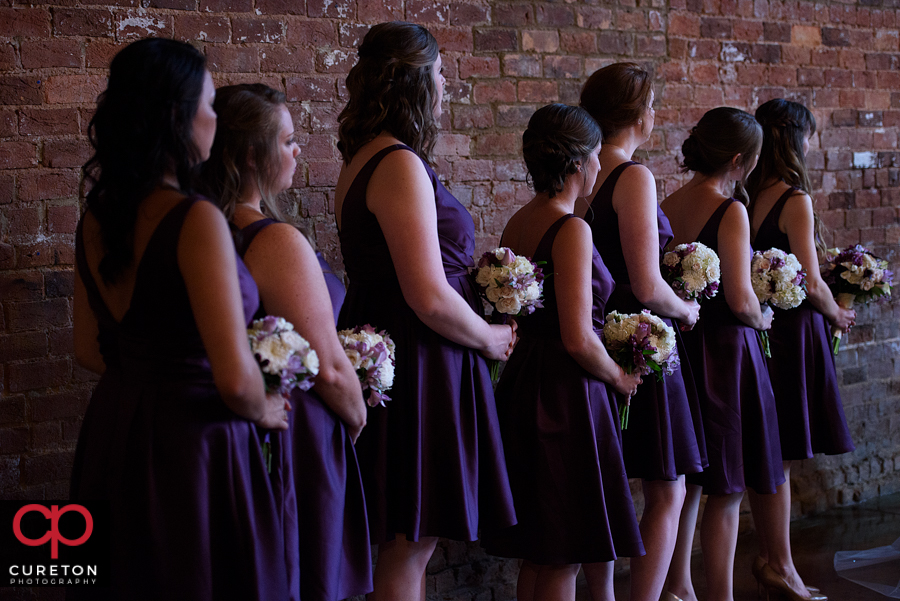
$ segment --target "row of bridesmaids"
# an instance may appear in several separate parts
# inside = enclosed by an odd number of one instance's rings
[[[521,559],[518,600],[574,599],[576,573],[583,567],[594,601],[613,600],[612,559],[632,556],[632,600],[655,601],[662,595],[694,601],[689,556],[701,494],[708,494],[701,533],[710,599],[730,600],[739,501],[748,488],[762,547],[753,571],[764,585],[794,599],[821,599],[795,573],[788,539],[790,460],[852,450],[836,384],[826,322],[847,330],[855,314],[838,307],[817,275],[817,225],[804,158],[816,122],[801,104],[772,100],[752,116],[730,107],[708,111],[683,145],[684,167],[694,178],[658,206],[653,174],[630,158],[650,137],[654,123],[652,78],[636,64],[612,64],[589,77],[579,107],[551,105],[535,111],[523,136],[523,155],[536,196],[510,219],[501,241],[515,252],[545,263],[544,309],[505,325],[486,323],[471,271],[475,237],[473,219],[431,170],[444,84],[437,41],[421,26],[397,22],[371,27],[346,82],[350,100],[339,117],[339,149],[344,160],[333,197],[349,290],[323,269],[306,237],[280,219],[275,196],[291,186],[299,149],[284,95],[258,83],[214,89],[202,55],[189,45],[162,39],[137,41],[116,55],[89,131],[95,154],[85,168],[92,185],[77,236],[75,345],[78,362],[102,375],[89,405],[76,451],[71,498],[109,500],[113,517],[112,599],[293,599],[332,601],[366,593],[374,600],[425,600],[425,570],[439,537],[482,542],[490,554]],[[679,328],[680,371],[658,382],[627,374],[611,360],[597,334],[609,309],[632,313],[646,307]],[[287,318],[318,352],[321,370],[311,391],[268,395],[245,335],[249,320],[271,314]],[[768,369],[755,331],[770,329],[773,313],[761,310],[750,285],[751,233],[757,245],[795,252],[809,275],[809,301],[775,318]],[[337,341],[334,308],[340,329],[368,323],[388,331],[396,344],[395,380],[388,406],[367,409],[356,375]],[[677,297],[660,275],[660,256],[667,245],[698,240],[718,252],[723,273],[720,295],[700,306]],[[641,478],[646,506],[638,525],[627,478]],[[494,396],[486,360],[508,360]],[[629,429],[619,430],[617,404],[631,401]],[[273,448],[271,469],[262,458],[266,440]],[[749,175],[750,203],[737,202]],[[369,544],[379,545],[373,574]]]

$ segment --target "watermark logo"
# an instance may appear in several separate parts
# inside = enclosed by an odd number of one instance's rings
[[[43,505],[35,504],[29,504],[21,508],[15,515],[13,522],[13,530],[16,537],[21,543],[30,546],[39,546],[51,541],[51,559],[58,559],[58,546],[60,542],[69,546],[79,546],[85,543],[90,537],[93,531],[93,518],[88,510],[84,506],[76,504],[69,504],[60,509],[58,505],[52,505],[50,509]],[[50,529],[41,537],[37,539],[30,539],[23,534],[21,528],[22,517],[29,512],[37,512],[51,521]],[[60,534],[59,527],[59,517],[69,511],[74,511],[82,515],[85,520],[85,531],[81,536],[73,540],[67,539]]]

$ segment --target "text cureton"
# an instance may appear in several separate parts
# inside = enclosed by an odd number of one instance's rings
[[[97,575],[97,565],[75,565],[61,564],[45,565],[41,564],[21,565],[14,564],[9,567],[9,576],[80,576],[84,575],[93,576]]]

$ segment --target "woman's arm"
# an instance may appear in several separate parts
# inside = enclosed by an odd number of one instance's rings
[[[178,262],[187,290],[196,324],[210,361],[215,384],[227,406],[237,414],[264,427],[274,429],[287,429],[285,398],[278,394],[266,394],[261,372],[252,354],[248,340],[238,279],[234,247],[226,221],[220,210],[209,202],[196,202],[188,212],[178,241]]]
[[[439,334],[459,344],[478,350],[491,359],[505,360],[511,350],[514,339],[513,325],[488,325],[449,284],[444,274],[438,236],[434,189],[422,163],[418,156],[408,151],[397,151],[387,155],[375,170],[367,188],[367,207],[376,217],[386,240],[405,300],[423,323]]]
[[[805,193],[800,192],[790,197],[784,207],[780,221],[783,226],[783,231],[787,234],[791,249],[800,262],[806,272],[807,290],[807,297],[812,305],[824,315],[830,324],[846,331],[852,324],[856,315],[855,311],[840,307],[834,299],[831,292],[821,277],[819,270],[819,261],[815,245],[813,207],[811,198]]]
[[[613,199],[613,207],[617,214],[623,253],[633,292],[638,301],[656,314],[677,319],[688,326],[693,326],[699,318],[700,305],[695,301],[685,301],[678,297],[667,282],[662,278],[660,270],[656,190],[655,181],[650,171],[641,165],[635,165],[625,170],[617,183]]]
[[[722,219],[717,235],[723,287],[726,301],[732,312],[744,323],[758,330],[768,330],[771,326],[773,312],[768,308],[764,313],[752,287],[751,276],[752,248],[750,244],[749,222],[746,209],[742,203],[732,202]]]
[[[592,234],[589,226],[580,219],[568,219],[560,229],[553,244],[552,252],[555,283],[562,341],[565,349],[580,366],[597,378],[614,386],[619,393],[628,396],[633,394],[641,380],[636,374],[628,375],[612,360],[593,328],[592,313],[593,298],[591,285],[592,269]]]
[[[82,367],[101,375],[106,369],[105,363],[100,352],[98,338],[99,328],[96,316],[90,306],[86,290],[77,265],[75,269],[74,311],[74,325],[73,330],[75,358]]]
[[[313,388],[330,408],[346,423],[354,442],[366,423],[367,407],[362,395],[360,383],[338,339],[333,319],[333,310],[321,267],[309,243],[301,233],[288,224],[275,224],[267,227],[258,234],[245,255],[244,259],[257,284],[262,302],[269,314],[282,317],[293,324],[297,332],[309,341],[319,358],[319,372]]]

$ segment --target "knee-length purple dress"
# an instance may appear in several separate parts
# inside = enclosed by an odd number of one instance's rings
[[[198,331],[177,259],[178,240],[185,217],[197,198],[187,198],[169,211],[156,228],[139,263],[130,307],[121,321],[117,323],[105,305],[87,263],[79,224],[76,246],[76,262],[99,326],[98,339],[106,368],[92,396],[78,440],[71,484],[72,500],[106,500],[110,502],[112,525],[112,586],[108,589],[69,590],[69,598],[148,600],[171,599],[209,600],[232,599],[267,601],[300,598],[296,558],[297,528],[292,519],[293,480],[285,438],[280,432],[272,435],[275,450],[271,474],[267,472],[261,449],[262,435],[254,424],[230,411],[217,392],[204,346]],[[259,306],[256,285],[239,258],[238,274],[247,322]]]
[[[688,483],[702,485],[706,494],[727,494],[743,492],[748,486],[758,493],[774,493],[777,486],[785,482],[774,397],[760,340],[756,330],[746,325],[735,316],[727,305],[722,287],[716,297],[704,301],[700,320],[691,331],[684,334],[685,347],[692,366],[699,396],[710,466],[701,473],[688,475]],[[721,221],[730,204],[738,201],[732,198],[724,201],[711,216],[696,239],[718,253],[718,232]]]
[[[516,522],[507,475],[489,370],[485,358],[476,351],[453,342],[430,329],[417,316],[404,299],[386,241],[377,220],[366,206],[366,187],[376,167],[389,152],[413,152],[405,145],[392,145],[376,153],[360,171],[347,192],[342,209],[340,242],[350,284],[338,322],[341,329],[368,324],[388,332],[396,344],[395,380],[386,407],[369,408],[366,426],[356,444],[363,479],[372,541],[377,544],[394,539],[397,532],[413,541],[423,537],[443,537],[464,541],[476,540],[479,531],[506,527]],[[437,216],[437,225],[445,279],[479,316],[483,310],[473,277],[474,222],[464,207],[444,188],[431,168],[423,162],[433,185]]]
[[[659,316],[676,331],[677,347],[682,366],[673,374],[659,381],[652,377],[645,377],[632,398],[628,426],[622,433],[624,458],[629,477],[651,480],[676,480],[679,475],[700,472],[708,463],[698,398],[690,361],[686,355],[678,323],[671,318]],[[616,287],[609,299],[608,310],[615,310],[621,313],[638,313],[645,309],[634,295],[623,252],[618,217],[611,202],[617,181],[626,168],[637,163],[629,161],[614,168],[596,194],[591,204],[593,215],[590,219],[594,243],[616,283]],[[673,236],[669,220],[657,205],[657,213],[660,259]]]
[[[620,444],[616,403],[612,389],[586,371],[567,353],[562,343],[554,278],[551,274],[544,282],[543,308],[530,315],[517,318],[519,341],[497,385],[497,402],[518,524],[488,537],[482,541],[487,551],[498,556],[523,558],[538,564],[565,564],[610,561],[620,556],[638,556],[644,554]],[[592,261],[593,322],[598,333],[603,323],[605,304],[615,284],[595,248]],[[545,262],[544,273],[553,274],[552,245],[562,225],[575,215],[564,216],[555,222],[542,237],[532,260]]]
[[[824,316],[806,300],[798,307],[790,310],[775,309],[775,315],[769,335],[771,356],[767,362],[776,401],[783,458],[787,460],[798,460],[812,457],[814,453],[839,454],[853,451],[854,447],[844,413],[830,341],[830,328]],[[788,237],[778,227],[779,218],[788,199],[799,188],[789,188],[776,202],[760,226],[754,242],[754,249],[763,251],[773,247],[791,253]]]
[[[344,422],[333,412],[313,390],[305,391],[294,389],[291,394],[292,410],[289,414],[290,436],[294,479],[296,484],[296,507],[299,530],[300,591],[302,601],[337,601],[372,591],[372,562],[363,489],[355,450]],[[261,219],[241,229],[239,253],[243,258],[259,231],[278,221]],[[261,305],[254,318],[259,319],[267,314]]]

